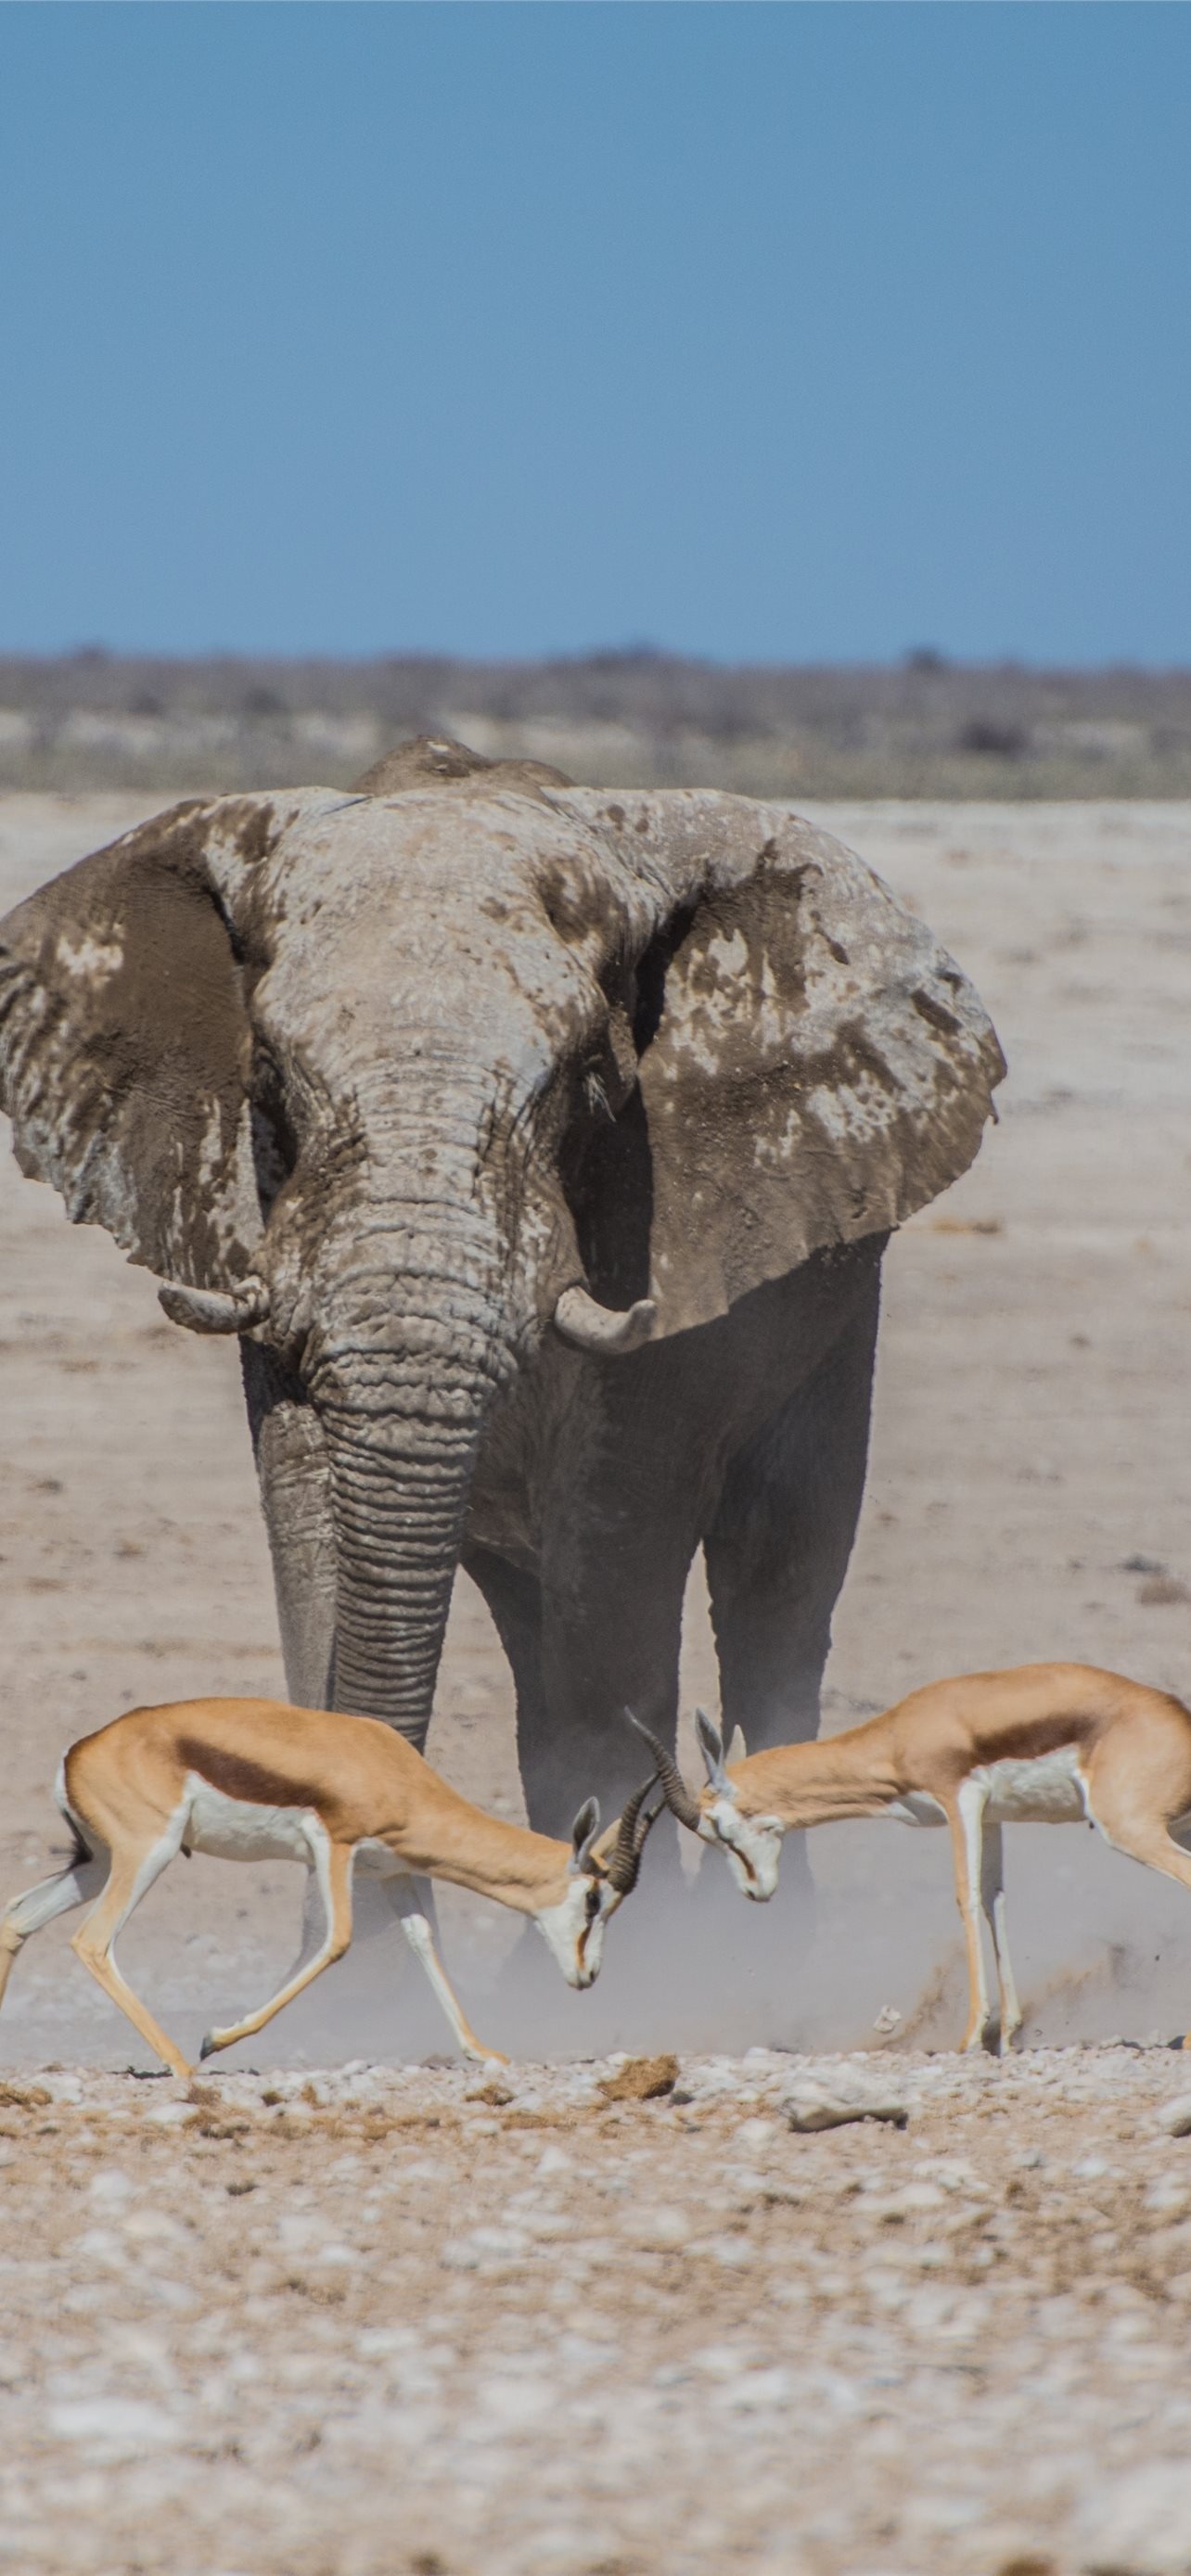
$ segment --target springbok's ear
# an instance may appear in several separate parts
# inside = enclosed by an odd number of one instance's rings
[[[696,1712],[696,1734],[705,1763],[709,1784],[720,1793],[735,1794],[727,1779],[724,1763],[724,1749],[720,1732],[706,1711],[699,1707]]]
[[[640,1086],[605,1134],[589,1165],[583,1219],[588,1276],[596,1294],[620,1308],[647,1297],[656,1305],[655,1340],[706,1323],[821,1250],[891,1229],[932,1199],[972,1163],[1005,1063],[973,987],[923,924],[842,844],[778,805],[691,789],[619,794],[580,788],[555,801],[601,834],[637,971],[633,1030]]]
[[[249,1274],[263,1226],[254,1162],[250,1085],[251,1042],[237,942],[222,901],[213,860],[217,851],[239,867],[268,844],[275,828],[269,799],[250,797],[178,806],[63,873],[0,922],[0,1102],[13,1120],[15,1152],[23,1172],[57,1187],[74,1222],[101,1223],[137,1262],[182,1287],[225,1295]]]
[[[598,1800],[593,1797],[586,1800],[576,1816],[572,1831],[572,1851],[568,1865],[569,1873],[574,1875],[583,1873],[587,1868],[600,1825],[600,1810]]]
[[[735,1728],[727,1750],[726,1762],[729,1767],[741,1762],[747,1758],[747,1745],[743,1729],[738,1723]]]

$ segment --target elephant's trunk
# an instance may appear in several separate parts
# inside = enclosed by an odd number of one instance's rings
[[[336,1631],[333,1696],[337,1707],[387,1720],[421,1747],[428,1726],[483,1412],[473,1387],[447,1387],[436,1377],[433,1409],[417,1415],[405,1411],[385,1424],[380,1438],[368,1427],[325,1414],[337,1548]]]
[[[336,1545],[335,1706],[387,1720],[420,1746],[427,1730],[477,1450],[492,1400],[515,1366],[506,1251],[476,1187],[477,1155],[439,1111],[439,1120],[418,1126],[416,1182],[406,1161],[400,1198],[391,1184],[382,1204],[353,1210],[350,1243],[342,1231],[334,1278],[306,1352],[305,1376],[325,1437]]]

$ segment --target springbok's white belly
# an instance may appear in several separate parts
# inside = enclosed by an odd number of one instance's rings
[[[990,1822],[1032,1821],[1043,1823],[1081,1822],[1087,1819],[1086,1795],[1076,1746],[1064,1746],[1032,1759],[1009,1759],[988,1765],[971,1775],[974,1783],[987,1790],[986,1816]]]
[[[963,1784],[965,1792],[984,1798],[984,1815],[989,1823],[1024,1822],[1056,1823],[1089,1821],[1084,1782],[1080,1770],[1077,1746],[1065,1746],[1036,1757],[1007,1759],[975,1768]],[[915,1825],[939,1825],[945,1822],[944,1808],[926,1792],[908,1791],[883,1811],[893,1820]]]
[[[326,1830],[315,1812],[308,1808],[271,1806],[234,1798],[215,1788],[198,1774],[191,1773],[187,1780],[188,1822],[182,1839],[189,1850],[209,1855],[247,1861],[280,1858],[293,1859],[310,1866],[326,1843]],[[403,1862],[384,1842],[368,1837],[355,1846],[355,1865],[373,1875],[392,1877],[409,1874]]]
[[[188,1776],[189,1817],[183,1840],[189,1849],[214,1856],[240,1860],[287,1858],[309,1865],[312,1857],[308,1810],[297,1807],[276,1807],[234,1798],[213,1787],[198,1774]]]

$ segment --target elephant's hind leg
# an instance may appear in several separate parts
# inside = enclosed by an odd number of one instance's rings
[[[513,1676],[516,1695],[518,1747],[523,1775],[533,1769],[536,1749],[548,1730],[549,1721],[542,1667],[542,1591],[537,1576],[515,1566],[492,1549],[470,1544],[463,1550],[462,1565],[479,1589],[492,1618]]]
[[[815,1371],[728,1466],[715,1519],[704,1541],[713,1622],[719,1656],[725,1741],[740,1724],[750,1752],[817,1733],[821,1682],[830,1646],[832,1614],[849,1562],[863,1497],[879,1301],[879,1265],[861,1281],[851,1316]]]

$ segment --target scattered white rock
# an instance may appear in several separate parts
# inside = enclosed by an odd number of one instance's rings
[[[135,2189],[132,2177],[123,2169],[112,2167],[104,2167],[92,2174],[87,2187],[88,2197],[98,2206],[110,2210],[120,2208],[132,2198]]]
[[[153,2403],[121,2397],[73,2400],[51,2405],[48,2410],[49,2429],[65,2440],[89,2446],[101,2446],[105,2453],[117,2452],[123,2457],[134,2458],[143,2446],[167,2444],[183,2440],[185,2428],[177,2419]]]
[[[905,2127],[909,2116],[908,2104],[897,2096],[866,2092],[854,2087],[829,2086],[805,2078],[788,2092],[783,2106],[789,2126],[796,2131],[811,2132],[871,2119]]]
[[[1191,2576],[1191,2467],[1183,2462],[1153,2464],[1099,2488],[1089,2500],[1079,2523],[1085,2551],[1080,2566],[1090,2576]]]
[[[689,2243],[691,2234],[690,2216],[677,2208],[665,2205],[625,2212],[624,2232],[629,2241],[643,2250],[673,2251]]]

